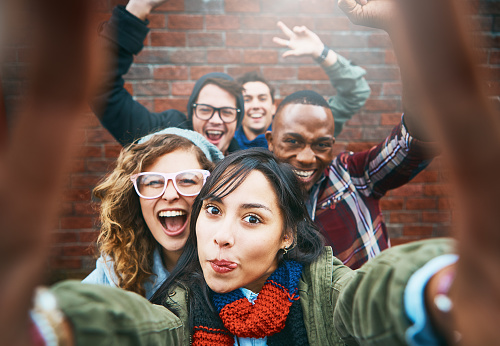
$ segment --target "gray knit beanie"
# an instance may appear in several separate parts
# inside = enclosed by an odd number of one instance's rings
[[[138,144],[141,144],[147,141],[156,135],[169,134],[177,135],[185,138],[189,140],[195,144],[199,148],[200,148],[208,159],[213,162],[216,163],[224,158],[222,152],[214,145],[207,140],[207,139],[197,132],[190,130],[182,129],[174,127],[170,127],[145,136],[138,140]]]

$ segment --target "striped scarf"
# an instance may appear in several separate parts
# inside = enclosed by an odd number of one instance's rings
[[[193,345],[226,345],[230,346],[234,345],[234,336],[245,338],[261,338],[268,337],[267,341],[269,346],[284,345],[308,345],[307,335],[303,320],[301,305],[299,301],[298,284],[302,270],[302,265],[294,261],[283,261],[276,271],[267,279],[254,304],[250,303],[239,289],[225,294],[212,293],[212,302],[220,316],[216,316],[210,312],[208,307],[201,303],[196,303],[193,313],[194,315]]]

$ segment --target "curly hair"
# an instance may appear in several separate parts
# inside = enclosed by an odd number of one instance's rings
[[[130,176],[153,164],[159,157],[177,150],[186,150],[194,153],[203,169],[212,170],[214,165],[197,146],[187,139],[176,135],[168,134],[166,135],[155,135],[149,140],[141,144],[132,144],[124,148],[119,155],[116,168],[93,191],[93,195],[101,200],[100,213],[101,229],[97,242],[98,253],[104,257],[110,258],[114,263],[114,270],[118,279],[117,286],[145,296],[144,282],[152,275],[152,255],[158,244],[152,235],[143,217],[139,199],[130,180]]]

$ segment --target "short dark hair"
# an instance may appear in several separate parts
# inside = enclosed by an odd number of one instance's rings
[[[252,72],[248,72],[237,78],[237,80],[243,87],[244,89],[244,84],[248,83],[249,82],[261,82],[265,84],[269,89],[269,90],[273,104],[275,101],[275,88],[270,84],[268,80],[264,78],[262,74],[261,74],[257,71],[250,71]]]
[[[280,112],[282,108],[289,104],[302,104],[307,105],[320,106],[326,108],[330,108],[328,103],[323,96],[316,92],[311,90],[302,90],[293,93],[287,96],[280,104],[276,112],[277,115]]]
[[[237,104],[238,103],[238,99],[241,95],[243,91],[243,89],[242,85],[238,82],[234,80],[231,80],[219,78],[207,78],[203,83],[200,88],[200,90],[207,85],[212,84],[217,86],[222,89],[226,91],[230,94],[235,97],[236,103]],[[196,99],[199,95],[199,91],[197,96],[196,94]]]

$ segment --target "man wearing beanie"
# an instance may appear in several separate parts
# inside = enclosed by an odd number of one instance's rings
[[[116,66],[106,69],[103,75],[103,82],[96,96],[91,103],[91,107],[105,128],[123,145],[127,144],[152,132],[171,127],[177,127],[198,132],[225,154],[239,150],[238,144],[234,138],[234,134],[242,119],[244,112],[244,105],[241,86],[228,75],[224,73],[210,73],[200,78],[195,85],[187,105],[187,116],[178,110],[172,109],[156,113],[151,112],[145,107],[133,99],[132,95],[125,89],[123,75],[127,73],[133,61],[133,56],[139,53],[143,47],[143,42],[149,31],[147,16],[154,8],[164,2],[164,0],[131,0],[126,7],[120,6],[115,8],[109,21],[101,27],[100,34],[104,51],[108,52]]]

